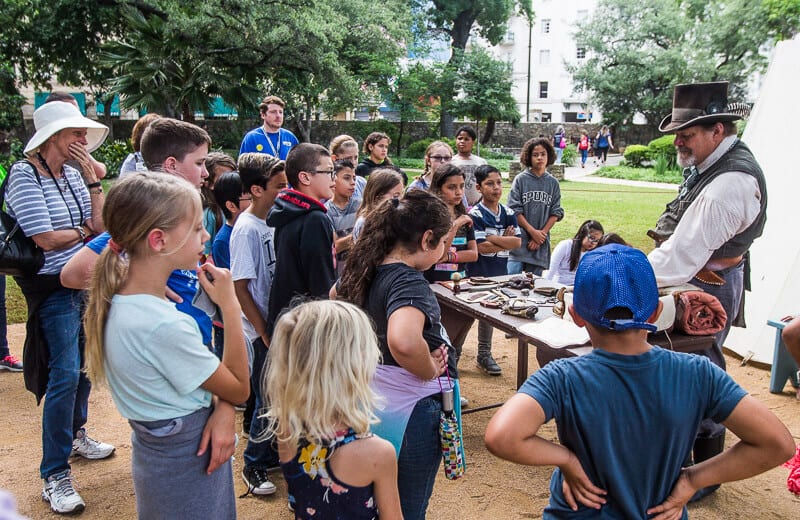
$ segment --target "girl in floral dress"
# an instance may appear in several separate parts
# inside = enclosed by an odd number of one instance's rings
[[[302,304],[279,318],[272,340],[264,394],[270,396],[270,428],[276,435],[281,466],[289,490],[289,504],[298,519],[402,519],[397,483],[397,465],[392,444],[370,433],[370,425],[378,420],[373,412],[377,398],[370,386],[381,354],[368,317],[354,305],[339,301],[316,301]]]

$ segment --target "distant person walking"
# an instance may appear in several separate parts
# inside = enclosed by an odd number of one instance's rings
[[[566,148],[567,143],[566,134],[563,126],[559,125],[557,128],[553,138],[553,145],[556,152],[556,164],[561,164],[564,149]]]
[[[607,159],[608,150],[614,148],[611,131],[607,125],[603,125],[596,136],[597,150],[595,156],[595,161],[599,161],[599,165],[604,165]]]

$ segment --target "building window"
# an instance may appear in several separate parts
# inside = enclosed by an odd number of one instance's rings
[[[510,30],[508,30],[504,37],[504,40],[508,42],[513,42],[514,40],[514,32]]]
[[[550,51],[548,50],[540,50],[539,57],[539,64],[542,65],[549,65],[550,61]]]
[[[539,82],[539,98],[547,98],[548,96],[548,82]]]
[[[552,113],[544,113],[544,111],[541,115],[541,122],[551,122],[552,120]]]
[[[549,19],[543,19],[541,23],[541,27],[543,35],[544,34],[549,34],[550,32],[550,28],[551,20]]]
[[[580,60],[585,59],[586,57],[586,48],[584,47],[578,47],[576,53],[576,58]]]

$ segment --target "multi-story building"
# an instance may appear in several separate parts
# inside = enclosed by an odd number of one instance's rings
[[[598,122],[602,117],[597,108],[592,106],[589,92],[575,93],[571,76],[566,66],[578,64],[587,57],[587,49],[577,46],[575,36],[579,29],[589,22],[597,0],[539,0],[534,3],[535,17],[531,26],[524,17],[514,16],[509,22],[508,32],[501,43],[491,49],[497,56],[513,63],[513,93],[523,122]]]

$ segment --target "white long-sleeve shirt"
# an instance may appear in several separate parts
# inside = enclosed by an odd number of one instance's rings
[[[712,254],[730,239],[750,226],[759,214],[761,194],[755,177],[742,172],[733,171],[720,174],[702,190],[686,211],[669,239],[648,255],[656,275],[658,286],[678,285],[690,281],[709,260]],[[735,142],[736,136],[727,136],[710,156],[697,167],[700,175],[723,156]]]

